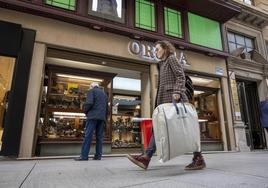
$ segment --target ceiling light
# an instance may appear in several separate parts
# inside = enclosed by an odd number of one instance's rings
[[[195,90],[194,92],[194,96],[195,95],[203,94],[204,92],[203,91],[199,91]]]
[[[85,114],[83,113],[78,113],[64,112],[53,112],[53,115],[64,116],[72,116],[85,117]]]
[[[56,74],[57,76],[62,77],[75,79],[86,80],[99,82],[103,82],[103,79],[101,79],[86,77],[77,76],[62,74]]]

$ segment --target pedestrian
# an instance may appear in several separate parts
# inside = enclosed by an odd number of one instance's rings
[[[156,99],[156,106],[165,103],[171,103],[173,99],[178,102],[180,101],[189,102],[185,92],[186,88],[185,87],[185,76],[184,71],[182,66],[179,62],[175,55],[175,48],[170,42],[166,41],[158,41],[155,46],[156,50],[156,57],[161,60],[158,65],[158,87]],[[128,159],[138,166],[144,169],[147,169],[150,162],[152,156],[156,149],[155,139],[153,133],[150,139],[149,145],[144,154],[140,155],[127,155]],[[185,170],[192,170],[203,169],[206,165],[203,157],[200,150],[193,153],[193,159],[191,163],[185,167]]]
[[[86,114],[87,118],[85,128],[85,135],[82,146],[81,151],[80,157],[74,159],[74,160],[81,161],[88,160],[88,157],[93,134],[95,130],[96,140],[96,151],[93,160],[101,160],[102,154],[102,146],[104,127],[106,121],[108,110],[108,98],[105,92],[100,88],[98,83],[94,82],[92,83],[91,83],[89,92],[87,94],[87,98],[85,103],[83,107],[84,109],[84,113]]]

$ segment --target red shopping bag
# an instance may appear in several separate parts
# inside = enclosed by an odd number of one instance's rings
[[[144,150],[146,150],[149,144],[152,133],[152,120],[142,120],[141,123],[141,130],[143,138],[144,144]]]

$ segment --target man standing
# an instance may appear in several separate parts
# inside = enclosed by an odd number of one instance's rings
[[[88,93],[86,102],[84,105],[84,113],[86,114],[87,118],[86,123],[86,127],[84,140],[82,145],[80,157],[74,159],[78,161],[88,160],[88,156],[90,149],[93,133],[95,130],[96,138],[96,151],[93,160],[101,160],[102,154],[102,145],[103,137],[104,123],[105,123],[108,111],[108,98],[105,92],[100,88],[98,83],[93,82],[90,87],[91,88]]]

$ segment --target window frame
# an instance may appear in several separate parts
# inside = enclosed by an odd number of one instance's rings
[[[187,27],[185,29],[187,30],[188,34],[188,40],[185,42],[187,42],[194,45],[201,46],[206,48],[220,51],[224,51],[224,46],[222,25],[223,24],[218,21],[204,16],[199,15],[190,11],[188,11],[186,12],[187,20]],[[218,41],[220,44],[218,49],[216,46],[211,46],[211,45],[208,41],[207,45],[206,43],[201,44],[193,41],[193,39],[191,39],[191,35],[193,34],[190,29],[191,29],[190,20],[189,15],[191,14],[195,16],[200,17],[202,19],[209,21],[209,24],[215,23],[218,24],[219,28],[218,26],[220,40]]]
[[[244,46],[243,47],[244,47],[246,48],[242,51],[245,52],[249,53],[250,51],[247,51],[248,48],[252,48],[251,51],[254,50],[257,50],[256,42],[256,38],[251,36],[249,36],[245,34],[237,32],[231,30],[227,30],[227,34],[226,32],[227,38],[226,36],[228,47],[228,52],[231,53],[230,49],[230,45],[228,44],[232,43],[230,44],[235,44],[236,48],[234,50],[238,49],[239,47],[236,46],[240,45],[242,48],[242,45],[242,44],[237,43],[236,40],[236,36],[243,37],[244,42]],[[246,41],[246,39],[250,39],[252,42],[253,47],[251,47],[247,46]],[[233,34],[234,36],[234,38],[235,42],[230,41],[228,36],[229,34]]]
[[[185,27],[184,20],[185,14],[184,16],[183,10],[180,9],[175,7],[171,7],[167,5],[163,4],[163,6],[161,8],[162,12],[163,10],[162,20],[163,20],[162,24],[163,30],[163,34],[166,36],[172,37],[178,39],[184,39],[185,35],[185,32],[187,28]],[[179,37],[172,35],[166,33],[166,24],[165,20],[166,22],[165,13],[165,8],[174,10],[180,13],[180,19],[181,19],[180,21],[181,37]]]
[[[111,18],[107,17],[110,16],[106,14],[102,14],[92,10],[92,6],[93,0],[87,0],[87,16],[96,18],[97,19],[101,21],[105,20],[104,21],[104,23],[107,22],[111,22],[121,24],[126,24],[128,22],[127,18],[128,20],[127,14],[129,10],[127,5],[128,3],[124,0],[121,1],[122,5],[122,12],[121,10],[122,15],[121,18],[114,18],[116,17]]]
[[[74,10],[66,8],[65,8],[58,6],[52,5],[54,4],[48,4],[47,1],[53,1],[50,3],[53,3],[54,0],[43,0],[43,4],[46,6],[48,6],[52,8],[59,9],[65,11],[76,12],[77,11],[78,3],[80,3],[81,0],[74,0],[75,3]]]
[[[154,32],[152,33],[157,33],[159,32],[158,25],[159,25],[158,22],[158,8],[156,8],[160,5],[158,4],[157,4],[155,0],[148,0],[151,2],[149,3],[154,3],[154,21],[155,21],[154,25],[155,23],[154,28],[156,30],[152,30],[148,29],[138,26],[137,27],[136,16],[137,16],[136,13],[137,13],[136,10],[136,1],[138,0],[133,0],[134,2],[134,13],[133,17],[134,21],[134,28],[144,30],[142,31]],[[140,22],[139,25],[141,25]]]

